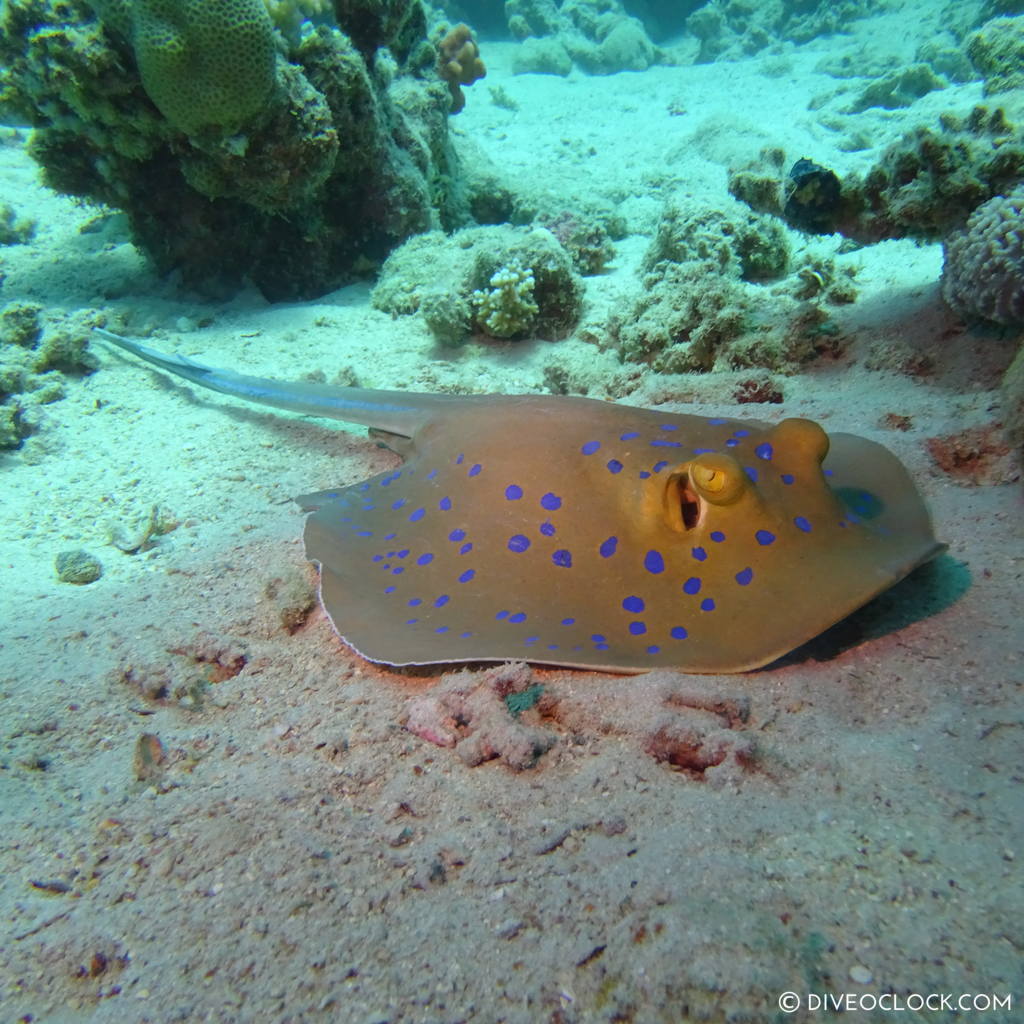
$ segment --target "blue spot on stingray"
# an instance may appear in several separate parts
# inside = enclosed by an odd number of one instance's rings
[[[707,557],[707,552],[703,547],[699,546],[692,548],[691,556],[698,561],[704,561]]]
[[[552,536],[556,533],[556,529],[554,525],[548,521],[546,521],[540,524],[539,529],[540,533],[546,536]]]
[[[654,655],[660,653],[660,647],[656,645],[651,645],[646,648],[646,653],[650,655]]]
[[[359,487],[360,491],[364,492],[369,490],[371,485],[367,482],[363,482]]]
[[[460,465],[463,463],[465,456],[461,452],[454,461],[456,465]]]
[[[449,631],[449,626],[440,626],[435,629],[435,633],[442,634]]]
[[[325,492],[325,497],[330,498],[335,498],[339,497],[340,492],[334,491]]]
[[[465,583],[471,580],[475,575],[475,570],[469,569],[464,572],[457,578],[460,583]]]
[[[466,631],[462,633],[461,632],[460,637],[461,639],[465,639],[470,637],[473,635],[471,631]]]
[[[651,474],[650,472],[643,470],[639,471],[639,479],[646,479],[650,478]]]
[[[572,561],[571,552],[565,549],[558,549],[552,555],[552,561],[557,567],[572,567]]]
[[[434,602],[434,606],[439,608],[442,607],[449,602],[450,599],[448,595],[441,594]]]
[[[505,496],[507,500],[512,501],[521,499],[523,495],[523,491],[520,486],[513,484],[507,487],[505,491]]]
[[[615,554],[618,542],[618,538],[614,536],[610,536],[600,545],[599,552],[602,558],[608,558]]]
[[[684,626],[674,626],[670,631],[671,637],[675,639],[687,639],[688,633]]]
[[[449,511],[452,507],[452,500],[448,497],[443,497],[439,502],[439,510],[444,511]]]
[[[394,593],[397,588],[392,585],[385,588],[384,591],[385,594],[389,594]]]
[[[391,570],[393,575],[398,575],[404,573],[404,568],[400,566]]]
[[[422,603],[422,599],[418,598],[412,598],[407,602],[409,607],[414,607],[418,606]]]
[[[709,612],[715,610],[716,605],[714,599],[710,598],[706,598],[702,600],[700,607],[702,611]]]
[[[525,613],[521,612],[518,612],[508,617],[508,622],[517,624],[525,621],[527,617]]]
[[[634,439],[639,436],[639,432],[635,431],[630,431],[620,435],[620,440],[625,441]]]
[[[540,638],[536,636],[532,636],[524,639],[523,643],[527,645],[531,645],[536,643]]]
[[[426,565],[433,561],[434,557],[433,553],[423,553],[417,560],[417,565]]]
[[[645,606],[643,599],[638,596],[628,596],[622,602],[622,607],[627,611],[639,614],[644,610]]]
[[[664,571],[664,558],[660,552],[652,549],[647,552],[644,559],[644,566],[647,571],[653,574],[658,574]]]
[[[384,540],[392,540],[398,535],[395,533],[388,533],[384,538]]]
[[[480,464],[474,464],[469,470],[467,475],[470,477],[475,477],[481,473],[482,467]]]
[[[391,506],[392,510],[397,510],[401,508],[407,504],[407,499],[403,498],[393,502]]]
[[[474,548],[472,542],[466,542],[460,547],[459,552],[460,555],[465,555]]]
[[[384,555],[377,554],[372,557],[372,561],[376,563],[383,561]]]
[[[650,446],[655,447],[669,447],[678,448],[682,447],[681,442],[662,439],[655,439],[650,442]]]
[[[739,445],[740,441],[734,438],[728,438],[725,443],[726,447],[735,447]]]
[[[810,522],[803,516],[797,516],[793,520],[798,529],[804,532],[811,532],[812,526]]]
[[[553,493],[549,492],[542,496],[540,503],[543,508],[548,511],[557,511],[562,505],[562,499]]]
[[[750,431],[746,429],[739,429],[734,432],[734,436],[738,438],[749,436]]]
[[[697,577],[690,577],[685,582],[682,588],[684,592],[690,595],[695,595],[700,592],[702,584],[701,578]]]
[[[726,538],[725,534],[721,531],[715,530],[710,533],[710,539],[716,543],[724,542]]]
[[[495,617],[498,621],[510,615],[508,610],[502,610],[497,613]]]
[[[453,542],[459,542],[465,539],[466,534],[464,530],[460,529],[456,529],[450,533],[448,539]]]
[[[737,583],[744,587],[752,581],[753,575],[752,568],[748,567],[736,574],[735,578]]]
[[[531,542],[525,535],[517,534],[510,537],[507,544],[508,549],[515,553],[521,553],[526,551],[530,546]]]
[[[678,424],[661,424],[660,429],[667,431],[674,431],[678,429]]]
[[[744,471],[748,477],[752,482],[756,483],[758,479],[758,472],[756,468],[752,467],[744,467]]]
[[[716,452],[716,449],[712,448],[693,448],[693,454],[698,455]]]
[[[367,530],[360,530],[362,531],[357,531],[356,535],[362,537],[372,537],[374,532]]]
[[[424,517],[425,513],[425,508],[419,508],[410,514],[408,518],[410,522],[416,522],[420,520]]]
[[[582,454],[587,455],[593,454],[601,448],[601,441],[591,441],[584,444],[580,449]]]
[[[427,480],[432,480],[437,476],[439,471],[435,468],[428,473],[426,477]]]
[[[787,473],[783,473],[780,478],[784,485],[792,485],[795,479],[793,474]]]
[[[576,619],[572,618],[566,618],[561,621],[561,625],[566,626],[575,624]]]
[[[607,466],[608,471],[613,474],[617,474],[621,472],[623,468],[623,464],[617,459],[612,459],[608,461]]]
[[[415,618],[412,618],[405,621],[407,625],[412,625],[417,623],[419,619]]]
[[[833,474],[833,470],[831,469],[824,469],[823,471],[823,475],[828,476],[832,476]]]
[[[630,634],[637,636],[646,634],[647,630],[647,627],[645,623],[641,621],[634,621],[629,624],[629,630]]]
[[[755,447],[755,455],[762,460],[771,460],[773,453],[773,446],[768,442],[763,442]]]
[[[651,468],[654,473],[659,473],[670,464],[666,461],[663,460],[658,462]]]
[[[591,635],[591,640],[596,643],[602,643],[606,642],[606,637],[602,634],[595,633]]]
[[[548,646],[547,644],[547,649],[552,651],[557,650],[559,649],[559,645],[555,644],[549,644]]]
[[[728,420],[724,418],[712,418],[707,421],[709,425],[724,425],[728,423]]]
[[[768,530],[760,529],[755,532],[755,537],[759,544],[763,546],[767,546],[772,544],[776,540],[776,536]]]
[[[609,645],[606,643],[595,643],[595,649],[604,651],[609,649]]]
[[[396,553],[398,558],[405,558],[410,554],[410,549],[404,549]]]

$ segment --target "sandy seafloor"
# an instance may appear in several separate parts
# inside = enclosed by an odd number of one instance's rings
[[[293,634],[281,627],[281,604],[312,587],[294,494],[360,480],[398,462],[357,430],[244,405],[168,380],[97,344],[103,367],[44,410],[39,432],[2,460],[0,699],[0,1021],[638,1022],[812,1020],[807,994],[868,997],[850,1020],[1024,1020],[1022,846],[1022,521],[1020,484],[978,485],[949,476],[930,457],[924,441],[998,420],[997,384],[1018,339],[963,325],[939,300],[940,248],[905,241],[856,250],[858,301],[834,313],[852,341],[845,354],[785,379],[785,405],[739,406],[715,375],[691,381],[637,370],[631,404],[772,419],[798,414],[884,442],[905,461],[929,503],[948,553],[821,639],[771,667],[739,676],[615,675],[535,667],[546,701],[525,720],[557,737],[534,767],[515,772],[499,758],[476,766],[402,728],[408,701],[436,687],[445,667],[404,673],[369,663],[339,642],[319,607]],[[865,41],[907,58],[917,41],[878,19],[788,53],[789,71],[766,77],[764,59],[594,78],[511,77],[511,45],[487,45],[490,74],[452,126],[510,172],[568,196],[583,190],[618,200],[632,228],[607,274],[587,279],[587,311],[578,336],[558,343],[489,343],[439,351],[418,318],[392,319],[370,308],[368,286],[346,287],[315,302],[271,306],[251,292],[219,307],[198,302],[158,279],[118,232],[80,233],[96,213],[41,189],[18,132],[4,135],[0,197],[40,221],[34,241],[3,250],[3,301],[35,301],[57,314],[98,309],[161,346],[267,377],[355,369],[363,385],[428,390],[543,391],[544,367],[554,360],[594,384],[623,371],[584,339],[628,290],[664,200],[679,189],[715,202],[726,195],[726,167],[773,143],[846,171],[866,168],[901,130],[981,101],[980,82],[931,94],[909,108],[850,117],[875,140],[872,149],[845,154],[822,120],[848,103],[847,84],[813,71],[820,58]],[[651,755],[657,729],[708,731],[710,722],[754,754],[745,762],[689,773]],[[964,993],[1014,997],[1013,1009],[980,1013],[870,1011],[871,997]],[[182,522],[148,551],[131,556],[107,545],[110,526],[134,527],[156,503]],[[55,581],[54,554],[79,546],[102,557],[103,579],[79,588]],[[929,374],[866,369],[866,352],[879,342],[934,361]],[[166,762],[141,782],[135,750],[144,732],[160,737]],[[520,105],[515,113],[491,104],[485,87],[500,82]],[[795,1015],[778,1012],[778,994],[790,990],[806,1001]],[[910,417],[907,431],[884,427],[886,413]],[[795,241],[834,254],[838,238]]]

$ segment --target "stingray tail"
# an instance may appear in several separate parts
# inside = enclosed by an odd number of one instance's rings
[[[436,414],[439,407],[458,401],[457,397],[334,386],[309,382],[281,382],[212,367],[178,354],[168,354],[101,328],[94,328],[95,332],[115,346],[169,373],[203,387],[238,399],[299,413],[359,424],[405,438],[410,437]]]

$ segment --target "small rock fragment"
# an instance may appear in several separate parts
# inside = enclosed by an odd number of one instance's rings
[[[55,568],[58,579],[62,582],[78,585],[84,585],[94,582],[100,578],[103,570],[100,561],[93,555],[83,549],[78,549],[61,552],[55,557]]]

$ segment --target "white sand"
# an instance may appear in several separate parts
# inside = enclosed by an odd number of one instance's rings
[[[835,316],[854,339],[843,360],[819,362],[786,383],[787,404],[738,408],[714,376],[691,385],[642,377],[631,401],[640,404],[697,392],[700,410],[754,416],[807,415],[884,442],[902,457],[926,496],[950,553],[808,648],[768,669],[737,677],[619,676],[537,668],[548,699],[531,723],[557,736],[535,767],[517,774],[498,759],[476,767],[401,728],[407,700],[435,688],[441,671],[398,673],[367,662],[339,643],[320,609],[293,635],[280,627],[280,593],[311,586],[294,494],[362,479],[398,462],[356,430],[243,406],[169,381],[105,349],[102,368],[44,411],[40,433],[3,459],[0,823],[2,1021],[514,1021],[772,1020],[780,992],[1020,996],[1024,917],[1018,865],[1021,846],[1022,522],[1019,486],[964,486],[935,466],[924,440],[997,420],[996,386],[1017,339],[965,329],[938,299],[939,247],[890,242],[855,252],[860,298]],[[595,78],[509,77],[511,46],[488,48],[489,74],[452,125],[514,175],[542,180],[559,196],[596,193],[621,201],[632,231],[609,274],[586,280],[589,320],[622,302],[664,200],[679,188],[714,203],[725,197],[726,167],[771,143],[846,171],[866,168],[901,130],[980,101],[979,83],[930,94],[906,111],[872,111],[847,120],[873,136],[873,149],[844,154],[827,123],[850,98],[839,94],[811,111],[807,100],[853,86],[812,71],[821,57],[856,44],[841,37],[792,52],[789,72],[767,79],[762,60]],[[157,280],[119,232],[79,234],[95,212],[43,191],[19,140],[0,147],[0,198],[41,222],[34,242],[2,250],[3,301],[37,301],[56,316],[88,308],[127,317],[128,333],[155,330],[152,343],[265,376],[292,377],[353,367],[366,386],[483,391],[543,390],[543,367],[552,360],[595,377],[619,368],[582,339],[436,350],[418,319],[393,320],[369,308],[367,287],[345,288],[314,303],[271,306],[249,293],[220,308],[199,304]],[[657,736],[711,732],[753,757],[702,773],[678,771],[650,754]],[[141,520],[156,503],[183,522],[148,552],[130,556],[106,545],[108,527]],[[54,580],[54,554],[80,546],[100,554],[105,572],[99,583],[76,588]],[[876,341],[931,356],[935,372],[915,377],[864,368]],[[167,759],[152,783],[137,781],[132,757],[142,733],[158,735]],[[486,86],[500,82],[521,106],[513,113],[490,104]],[[164,680],[185,699],[149,700],[138,689]],[[701,709],[729,699],[749,703],[747,719]],[[910,417],[906,432],[882,426],[886,412]],[[834,253],[837,239],[800,241],[821,254]],[[186,694],[211,678],[198,708]],[[1019,1008],[977,1020],[1020,1020]]]

